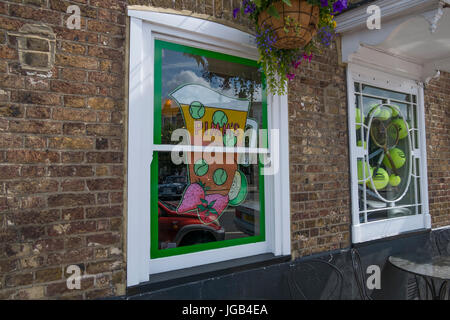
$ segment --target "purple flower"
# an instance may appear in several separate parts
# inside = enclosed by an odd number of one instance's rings
[[[244,12],[245,14],[249,14],[253,13],[256,9],[256,5],[251,1],[249,0],[244,0],[242,4],[244,7]]]
[[[324,7],[328,7],[329,3],[328,5],[328,0],[320,0],[321,6]]]
[[[341,12],[345,9],[347,8],[348,2],[347,0],[337,0],[333,5],[333,14],[336,14]]]
[[[322,44],[329,47],[335,35],[333,29],[328,26],[327,26],[320,28],[318,34],[318,38]]]
[[[240,10],[239,8],[235,8],[233,11],[233,15],[234,19],[236,19],[238,14]]]
[[[288,73],[287,75],[286,73],[286,77],[290,80],[293,80],[295,77],[296,76],[292,73]]]
[[[293,63],[294,68],[297,69],[302,62],[302,59],[299,59],[299,60]]]

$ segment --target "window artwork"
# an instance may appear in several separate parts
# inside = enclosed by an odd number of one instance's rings
[[[356,139],[355,154],[357,158],[357,167],[360,223],[365,223],[380,220],[421,214],[420,183],[420,154],[417,97],[412,94],[406,94],[378,88],[361,83],[355,82]]]
[[[246,151],[251,149],[258,150],[259,144],[258,129],[266,129],[266,107],[263,77],[256,62],[249,60],[156,40],[155,49],[155,109],[154,144],[159,146],[153,157],[152,168],[151,258],[157,258],[229,246],[264,241],[264,179],[260,172],[259,157]],[[181,145],[187,147],[195,146],[195,151],[177,148]],[[211,147],[223,147],[219,153]]]

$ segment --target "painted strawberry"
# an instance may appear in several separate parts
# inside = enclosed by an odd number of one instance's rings
[[[203,202],[200,201],[205,198],[205,191],[202,185],[197,183],[193,183],[195,184],[190,184],[186,189],[183,195],[182,200],[180,204],[177,209],[178,214],[179,213],[183,213],[197,209],[198,205]]]
[[[206,198],[201,200],[202,204],[198,206],[198,215],[200,220],[205,224],[209,224],[216,220],[220,217],[227,206],[229,201],[228,195],[213,194],[206,196]]]

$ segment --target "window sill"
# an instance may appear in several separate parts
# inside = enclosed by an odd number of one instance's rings
[[[275,256],[270,253],[241,258],[215,263],[189,268],[155,274],[152,274],[149,281],[133,286],[127,288],[127,296],[133,296],[175,286],[178,286],[187,283],[199,281],[215,277],[222,276],[250,269],[265,267],[276,264],[286,262],[291,260],[291,255],[281,256]]]

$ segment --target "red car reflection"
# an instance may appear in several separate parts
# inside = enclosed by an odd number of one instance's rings
[[[192,212],[180,214],[176,212],[176,206],[170,203],[162,201],[158,201],[158,208],[159,234],[159,245],[160,249],[171,248],[192,245],[202,243],[225,240],[225,230],[222,228],[217,220],[213,223],[206,225],[201,222],[195,212]]]

